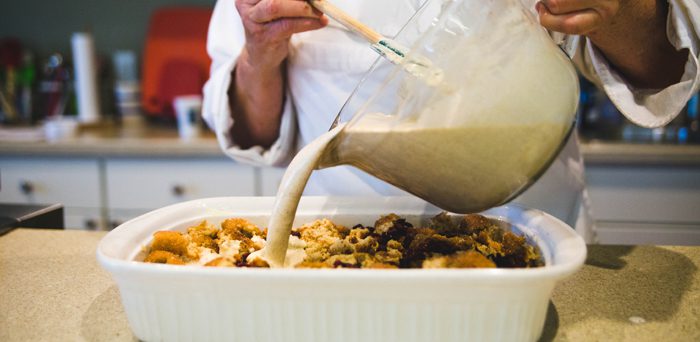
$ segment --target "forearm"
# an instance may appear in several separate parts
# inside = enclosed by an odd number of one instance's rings
[[[279,136],[284,100],[285,78],[285,63],[288,55],[291,36],[296,33],[314,30],[324,27],[328,22],[321,12],[317,11],[305,0],[236,0],[236,7],[244,27],[246,42],[238,59],[228,91],[230,107],[234,123],[230,133],[234,142],[244,149],[254,146],[271,147]]]
[[[241,148],[245,149],[255,146],[261,146],[268,149],[279,136],[280,124],[284,101],[284,87],[285,83],[284,64],[268,65],[256,63],[244,48],[238,59],[237,65],[233,73],[231,85],[229,89],[229,103],[234,122],[231,132],[232,138]]]
[[[621,0],[618,15],[612,20],[585,34],[591,41],[603,54],[610,63],[635,87],[655,89],[664,88],[679,81],[683,73],[688,54],[687,50],[676,51],[669,41],[666,34],[666,23],[668,15],[668,4],[666,0]]]

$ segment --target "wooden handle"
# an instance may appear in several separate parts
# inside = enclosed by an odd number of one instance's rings
[[[343,25],[364,37],[373,44],[379,43],[383,38],[380,34],[360,22],[332,4],[325,0],[307,0],[310,4],[320,11],[339,22]]]

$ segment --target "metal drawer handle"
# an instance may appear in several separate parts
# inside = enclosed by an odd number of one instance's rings
[[[33,183],[25,180],[20,182],[19,186],[21,193],[26,194],[24,195],[29,195],[33,193],[35,189],[35,187]]]
[[[185,187],[181,185],[175,185],[172,187],[172,191],[173,195],[178,196],[183,196],[185,192]]]
[[[87,219],[84,221],[84,225],[87,230],[96,230],[98,226],[97,220],[93,219]]]

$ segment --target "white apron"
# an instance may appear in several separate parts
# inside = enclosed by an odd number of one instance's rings
[[[334,22],[324,29],[297,34],[292,37],[288,68],[288,85],[279,138],[268,150],[258,147],[242,150],[234,143],[229,134],[233,121],[231,117],[227,93],[237,58],[245,42],[244,31],[233,0],[218,0],[210,25],[207,50],[212,58],[211,77],[204,88],[203,118],[216,133],[222,149],[229,156],[239,161],[256,165],[284,165],[298,149],[326,131],[348,97],[377,57],[364,41]],[[696,0],[671,0],[669,19],[669,40],[678,48],[687,48],[691,50],[682,81],[665,89],[652,91],[631,89],[607,63],[602,55],[584,39],[564,40],[572,50],[570,55],[580,71],[605,91],[621,111],[634,122],[643,125],[661,125],[673,119],[700,84],[697,65],[698,45],[698,18],[700,11]],[[576,136],[572,135],[566,146],[541,179],[515,201],[524,205],[545,211],[573,226],[589,242],[595,242],[595,237],[589,203],[586,195],[582,160]],[[326,195],[398,195],[406,193],[351,167],[335,167],[314,172],[304,193]],[[425,0],[331,0],[334,4],[386,36],[394,36]],[[535,0],[520,0],[534,12]]]

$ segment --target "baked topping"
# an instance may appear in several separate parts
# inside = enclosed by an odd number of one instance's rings
[[[444,268],[535,267],[543,265],[539,250],[527,242],[526,238],[512,233],[506,223],[475,214],[462,216],[454,216],[442,213],[430,219],[429,224],[423,227],[415,227],[404,219],[394,214],[389,214],[378,219],[373,226],[358,225],[348,228],[326,219],[317,220],[294,229],[290,238],[290,251],[300,253],[289,253],[287,266],[301,268]],[[233,218],[222,222],[220,229],[204,221],[187,229],[187,233],[161,231],[154,233],[153,241],[147,250],[146,262],[177,264],[195,264],[214,267],[270,267],[262,258],[256,257],[265,245],[266,232],[245,219]]]

